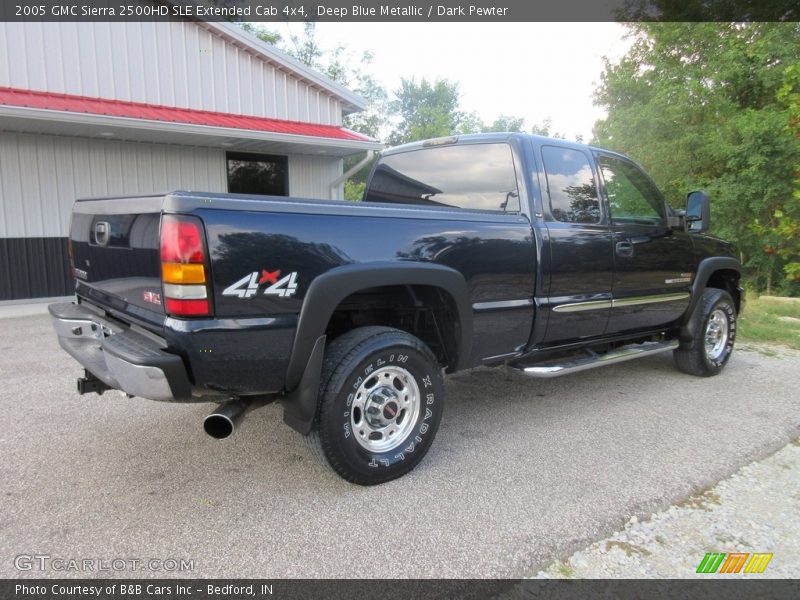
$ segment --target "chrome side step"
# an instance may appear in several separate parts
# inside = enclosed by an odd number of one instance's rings
[[[551,378],[586,370],[602,366],[619,363],[676,349],[680,345],[677,340],[662,342],[648,342],[623,346],[605,354],[599,354],[591,353],[585,357],[571,358],[563,362],[550,361],[530,366],[518,365],[508,365],[526,376],[537,378]]]

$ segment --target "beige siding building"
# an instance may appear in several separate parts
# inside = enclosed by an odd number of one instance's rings
[[[363,99],[230,23],[184,21],[157,23],[0,23],[0,301],[70,294],[65,254],[71,204],[78,197],[133,195],[186,190],[341,198],[343,157],[381,147],[377,142],[341,127],[343,116],[365,108]]]

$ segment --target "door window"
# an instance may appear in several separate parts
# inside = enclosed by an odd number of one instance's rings
[[[600,155],[597,160],[602,174],[609,203],[610,214],[613,222],[622,223],[638,223],[647,225],[661,223],[665,218],[665,205],[660,193],[650,179],[638,168],[629,162],[612,157]]]

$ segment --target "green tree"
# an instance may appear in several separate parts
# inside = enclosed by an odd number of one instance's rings
[[[468,113],[462,113],[457,132],[459,134],[473,134],[486,131],[486,125],[478,114],[479,113],[473,111]]]
[[[282,41],[282,37],[278,32],[268,29],[261,24],[256,24],[248,22],[242,22],[238,24],[246,31],[254,35],[262,41],[271,45],[277,45]]]
[[[395,99],[390,105],[393,114],[399,122],[388,139],[391,144],[395,144],[451,135],[490,132],[523,132],[525,127],[524,119],[507,115],[500,115],[491,123],[485,123],[476,112],[466,112],[461,109],[459,87],[458,83],[443,79],[437,79],[432,83],[424,78],[421,81],[402,79],[400,87],[394,91]]]
[[[500,115],[491,124],[485,124],[481,127],[481,131],[486,132],[523,132],[525,129],[525,122],[524,118],[519,118],[507,115]]]
[[[551,120],[548,116],[542,123],[537,123],[532,126],[531,131],[532,134],[561,139],[565,139],[565,135],[559,132],[552,131],[552,125]],[[583,140],[579,139],[577,141],[581,142]]]
[[[800,155],[800,146],[789,128],[790,108],[778,99],[786,69],[800,58],[800,24],[792,23],[641,23],[628,25],[634,42],[628,54],[617,64],[607,63],[594,100],[607,109],[609,115],[594,126],[595,143],[626,152],[642,162],[674,205],[681,206],[686,191],[704,187],[712,194],[713,232],[738,243],[751,283],[766,289],[783,279],[784,254],[780,239],[766,239],[778,226],[779,215],[791,214],[793,177]],[[792,291],[784,283],[782,291]]]
[[[465,115],[459,111],[459,93],[458,84],[444,79],[438,79],[432,83],[424,78],[419,81],[402,78],[400,87],[394,91],[395,99],[390,104],[390,111],[398,118],[398,123],[388,138],[391,145],[432,138],[460,134],[459,126],[465,121]]]
[[[304,22],[303,34],[291,32],[289,42],[284,48],[289,54],[304,64],[322,72],[328,71],[322,60],[324,52],[319,45],[316,36],[316,24],[313,22]]]
[[[774,232],[779,239],[778,253],[786,262],[784,266],[786,277],[797,290],[800,286],[800,161],[799,159],[794,168],[794,184],[793,199],[782,209],[776,211],[774,215],[777,222]],[[789,121],[787,125],[790,134],[794,136],[796,144],[800,144],[800,60],[786,68],[784,76],[784,81],[778,93],[778,100],[785,105],[789,112]]]
[[[459,124],[458,133],[464,134],[498,132],[526,132],[525,118],[506,115],[500,115],[495,120],[490,123],[485,123],[475,111],[468,113],[463,113]],[[551,132],[551,122],[549,118],[541,124],[534,124],[531,129],[531,133],[541,135],[552,137],[565,138],[562,134]]]

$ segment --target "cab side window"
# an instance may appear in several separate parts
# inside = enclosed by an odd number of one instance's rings
[[[489,211],[520,212],[520,202],[513,156],[510,145],[506,143],[481,143],[430,147],[383,156],[371,178],[365,197],[365,201],[449,206],[458,208]]]
[[[588,157],[579,150],[554,146],[543,146],[541,150],[550,201],[551,215],[560,222],[596,224],[601,221],[601,212],[594,175]]]
[[[612,157],[600,155],[598,161],[608,198],[610,214],[612,221],[625,223],[656,224],[665,220],[665,204],[658,190],[647,176],[632,163]]]

